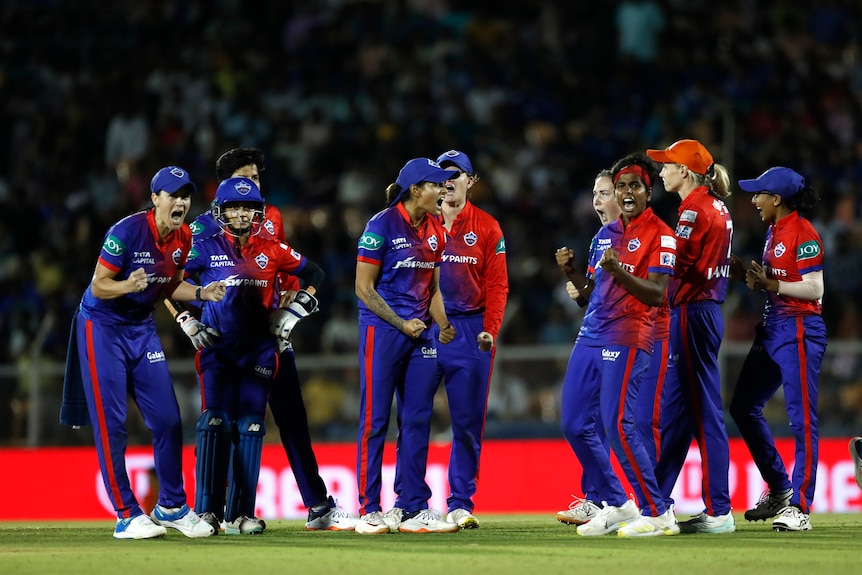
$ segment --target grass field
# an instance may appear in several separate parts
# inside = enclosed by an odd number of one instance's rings
[[[473,574],[634,574],[641,575],[678,573],[784,575],[839,575],[862,572],[858,553],[862,539],[862,515],[812,515],[813,531],[801,533],[776,533],[765,523],[748,523],[738,514],[736,533],[725,535],[689,535],[629,540],[615,536],[580,538],[574,528],[557,523],[550,515],[480,515],[481,528],[452,534],[360,536],[354,533],[306,532],[302,521],[268,521],[268,530],[261,536],[222,536],[191,541],[172,529],[164,539],[121,542],[112,538],[112,522],[0,522],[0,571],[3,575],[36,574],[90,575],[154,573],[245,573],[252,574],[285,573],[403,575],[468,573]]]

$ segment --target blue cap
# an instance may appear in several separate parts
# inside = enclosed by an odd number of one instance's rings
[[[396,183],[399,186],[404,190],[408,189],[411,185],[427,182],[440,183],[458,176],[451,171],[442,169],[438,163],[428,158],[415,158],[408,161],[400,171]]]
[[[395,183],[401,188],[401,192],[389,202],[388,206],[393,206],[402,199],[411,185],[418,184],[424,182],[440,183],[458,176],[455,171],[442,169],[436,162],[428,158],[415,158],[408,161],[402,168]]]
[[[215,196],[215,201],[218,206],[233,202],[258,203],[264,204],[264,201],[257,186],[251,179],[240,177],[232,177],[224,180],[218,185]]]
[[[186,185],[191,186],[193,192],[197,191],[195,184],[191,181],[187,171],[177,166],[168,166],[159,170],[153,177],[151,181],[151,191],[156,194],[163,190],[171,195]]]
[[[805,181],[803,177],[792,169],[784,167],[772,167],[755,179],[740,180],[738,183],[740,188],[744,191],[752,193],[766,193],[778,195],[784,199],[788,199],[792,197],[805,187]]]
[[[471,161],[467,155],[457,150],[450,150],[440,155],[437,159],[437,163],[442,166],[446,163],[451,163],[457,166],[461,170],[472,176],[474,173]]]

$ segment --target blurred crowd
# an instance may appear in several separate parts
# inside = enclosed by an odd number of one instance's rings
[[[189,170],[202,193],[193,199],[193,215],[207,208],[215,188],[214,159],[233,146],[256,146],[266,151],[265,195],[283,211],[288,242],[328,272],[320,297],[322,311],[294,332],[298,354],[352,352],[356,348],[355,243],[369,217],[384,206],[384,189],[407,159],[457,148],[469,154],[480,176],[473,201],[497,217],[507,238],[511,292],[501,344],[561,344],[573,341],[582,311],[567,300],[553,253],[566,244],[583,257],[598,225],[589,194],[595,174],[628,152],[661,147],[681,138],[698,138],[736,179],[755,177],[772,164],[794,167],[823,197],[813,219],[825,243],[826,289],[823,308],[831,339],[859,340],[860,332],[862,129],[862,6],[857,0],[823,0],[804,9],[798,1],[627,0],[612,2],[550,2],[411,0],[320,0],[312,2],[241,2],[237,0],[4,0],[0,14],[0,364],[13,364],[38,345],[43,359],[64,362],[70,317],[90,279],[105,230],[117,219],[148,204],[150,176],[163,165],[176,164]],[[729,202],[735,226],[734,251],[746,260],[759,257],[766,230],[746,195],[738,191]],[[728,340],[749,340],[764,299],[738,285],[731,288],[727,304]],[[862,389],[855,356],[842,363],[840,384],[851,391],[836,409],[862,411]],[[161,317],[167,355],[191,358],[193,349],[170,321]],[[665,220],[675,221],[677,200],[655,186],[653,206]],[[4,380],[1,400],[15,393]]]

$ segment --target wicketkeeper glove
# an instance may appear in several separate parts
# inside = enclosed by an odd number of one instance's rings
[[[296,295],[294,301],[285,309],[277,309],[271,312],[269,322],[270,333],[274,335],[280,340],[289,341],[290,336],[295,325],[303,318],[317,311],[318,311],[318,300],[311,294],[304,290],[299,290]]]
[[[196,351],[213,344],[220,335],[216,330],[207,326],[195,318],[190,312],[186,310],[176,316],[175,320],[193,344]]]

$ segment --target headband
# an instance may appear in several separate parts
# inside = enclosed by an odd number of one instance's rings
[[[615,185],[621,175],[628,173],[632,173],[640,177],[645,183],[647,188],[651,188],[651,179],[647,171],[641,165],[632,164],[622,168],[613,176],[612,180]]]

